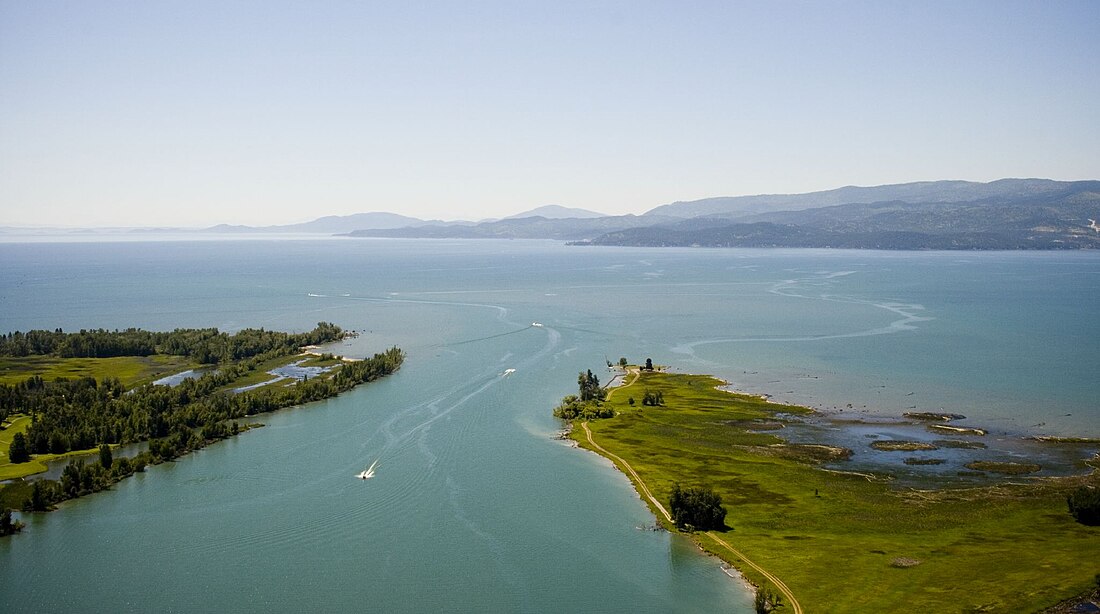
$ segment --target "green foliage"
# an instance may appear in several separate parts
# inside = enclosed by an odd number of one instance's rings
[[[614,413],[612,407],[594,400],[588,401],[582,401],[577,395],[567,395],[554,410],[553,415],[564,420],[594,420],[613,417]]]
[[[343,363],[328,377],[320,377],[272,389],[261,389],[235,394],[222,390],[251,371],[256,365],[272,358],[268,353],[184,381],[174,387],[145,385],[127,392],[115,377],[99,380],[89,377],[48,382],[34,375],[16,386],[0,385],[0,404],[8,403],[34,415],[35,419],[26,432],[26,447],[30,453],[62,453],[93,448],[100,444],[128,443],[167,437],[178,426],[194,429],[206,429],[204,439],[219,439],[227,434],[215,423],[331,397],[360,383],[371,381],[398,370],[405,356],[397,347],[366,360]]]
[[[624,368],[628,365],[628,361],[626,357],[621,357],[618,363],[620,367]]]
[[[20,522],[12,520],[11,509],[3,508],[0,512],[0,537],[13,534],[21,530],[24,525]]]
[[[726,511],[722,504],[721,496],[708,487],[690,487],[683,489],[676,483],[672,488],[669,511],[677,527],[683,530],[724,530]]]
[[[105,443],[99,446],[99,459],[100,465],[107,469],[110,469],[113,463],[113,456],[109,445]]]
[[[645,370],[649,371],[653,371],[653,364],[651,358],[647,358],[645,362]]]
[[[756,591],[754,599],[754,610],[756,614],[768,614],[783,606],[781,597],[770,590],[766,583]]]
[[[590,370],[578,374],[579,395],[567,395],[554,410],[554,416],[566,420],[593,420],[612,417],[615,413],[611,407],[603,403],[608,391],[600,387],[599,378]]]
[[[40,480],[36,480],[33,484],[31,494],[27,500],[23,507],[24,511],[45,511],[49,510],[53,502],[61,499],[60,495],[57,491],[56,483]]]
[[[602,401],[606,395],[606,391],[600,387],[600,383],[598,377],[594,375],[592,371],[588,370],[587,372],[579,372],[578,379],[579,396],[581,401]]]
[[[24,463],[30,460],[30,456],[25,435],[22,432],[14,434],[8,451],[8,455],[11,463]]]
[[[155,354],[165,354],[191,357],[201,363],[238,360],[281,349],[291,351],[302,346],[330,342],[344,338],[343,329],[331,323],[321,322],[309,333],[291,334],[261,329],[245,329],[231,336],[216,329],[177,329],[171,332],[152,332],[134,328],[111,331],[101,329],[67,333],[58,328],[54,331],[34,330],[25,333],[17,332],[0,335],[0,356],[54,355],[64,357],[90,357],[101,358],[125,356],[147,356]]]
[[[1069,511],[1079,523],[1090,526],[1100,526],[1100,488],[1092,488],[1083,486],[1068,494],[1067,501]]]
[[[646,389],[643,395],[642,406],[659,406],[664,405],[664,397],[663,392],[659,390],[654,392]]]

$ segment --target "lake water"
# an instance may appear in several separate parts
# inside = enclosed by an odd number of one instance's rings
[[[0,611],[610,611],[751,611],[751,595],[682,537],[639,529],[654,521],[626,479],[606,461],[553,439],[561,426],[549,413],[560,397],[574,390],[577,372],[625,357],[723,377],[736,387],[829,410],[835,407],[875,416],[941,409],[969,416],[965,422],[1005,433],[1100,436],[1095,379],[1100,370],[1100,253],[982,253],[584,248],[529,241],[330,240],[0,244],[0,332],[38,328],[204,327],[306,330],[322,319],[362,333],[334,351],[357,357],[399,344],[409,355],[400,373],[325,402],[262,417],[266,426],[119,483],[113,490],[68,503],[58,512],[30,516],[25,533],[0,541]],[[365,482],[352,476],[380,458],[376,477]]]

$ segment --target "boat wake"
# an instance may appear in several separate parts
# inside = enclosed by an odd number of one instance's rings
[[[366,469],[355,476],[359,479],[363,479],[364,480],[369,479],[375,476],[375,470],[378,464],[378,458]]]

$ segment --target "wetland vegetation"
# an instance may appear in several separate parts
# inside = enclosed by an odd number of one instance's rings
[[[1094,457],[1088,474],[1056,478],[1005,477],[979,488],[943,477],[934,489],[903,487],[891,482],[887,470],[870,474],[825,469],[821,464],[843,458],[844,454],[807,454],[808,445],[789,442],[752,425],[792,422],[812,410],[719,390],[725,383],[709,376],[655,372],[629,367],[626,385],[610,390],[599,403],[608,418],[590,422],[570,433],[579,445],[607,456],[633,480],[665,528],[676,529],[660,502],[669,502],[685,483],[712,490],[727,510],[720,531],[692,534],[699,546],[729,562],[759,587],[771,582],[798,598],[791,606],[816,612],[919,611],[1035,611],[1091,590],[1099,568],[1094,557],[1082,553],[1100,551],[1100,529],[1077,522],[1067,510],[1086,503],[1100,485]],[[661,392],[664,405],[644,406],[627,402],[642,391]],[[981,471],[1004,470],[1007,463],[978,464]],[[951,434],[978,435],[975,428]],[[981,449],[980,444],[959,449]]]

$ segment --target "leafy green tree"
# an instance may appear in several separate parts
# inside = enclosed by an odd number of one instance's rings
[[[622,356],[619,360],[619,366],[623,368],[625,368],[628,364],[627,358],[623,357]]]
[[[645,364],[645,370],[650,371],[654,370],[653,369],[653,364],[651,358],[647,358]]]
[[[10,445],[8,454],[11,463],[21,463],[28,462],[30,458],[26,437],[22,432],[15,434]]]
[[[709,530],[714,529],[721,530],[725,528],[726,509],[722,506],[722,498],[709,487],[690,487],[683,490],[679,484],[675,484],[670,497],[670,512],[677,527],[683,530]]]
[[[654,392],[646,389],[644,393],[642,402],[643,406],[659,406],[664,404],[663,391],[658,391]]]
[[[1071,493],[1067,498],[1067,504],[1070,512],[1079,523],[1091,526],[1100,526],[1100,489],[1082,486]]]
[[[64,467],[61,477],[61,489],[65,496],[71,498],[75,498],[81,496],[83,466],[84,468],[84,460],[71,462]],[[35,487],[39,486],[40,481],[35,483]]]
[[[113,457],[109,444],[104,443],[99,446],[99,461],[101,466],[105,469],[110,469],[113,463]]]
[[[31,511],[45,511],[49,509],[50,501],[42,480],[37,480],[33,483],[31,495],[24,506],[25,509]]]
[[[554,410],[553,415],[561,419],[570,420],[580,419],[585,420],[593,420],[613,417],[614,413],[610,406],[593,401],[581,401],[577,395],[567,395]]]
[[[592,400],[601,401],[605,398],[606,392],[600,386],[599,378],[589,370],[586,372],[580,372],[578,376],[579,397],[581,401],[588,401]]]

